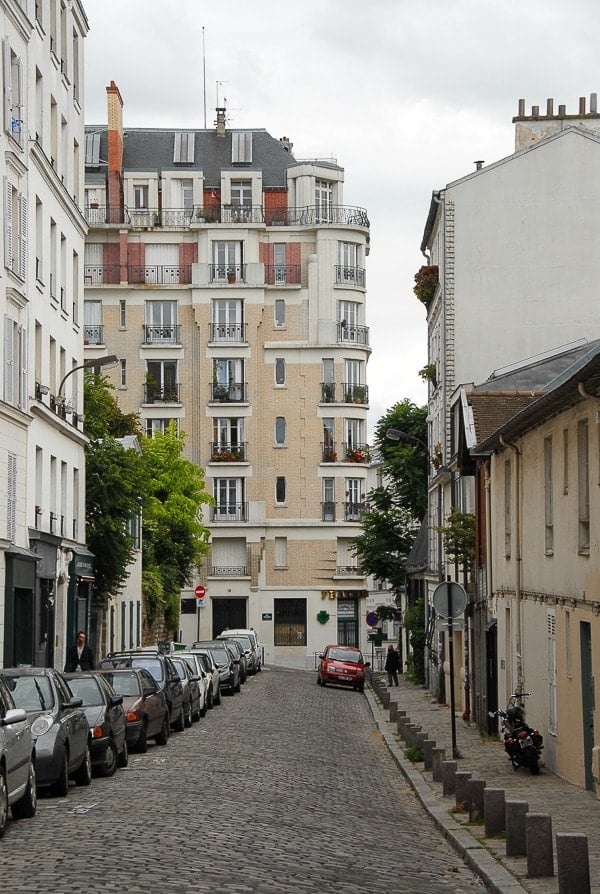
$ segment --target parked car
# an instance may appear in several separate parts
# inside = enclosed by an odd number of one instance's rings
[[[362,653],[358,648],[342,645],[328,645],[320,656],[317,679],[318,685],[336,684],[349,686],[363,693],[365,680],[365,665]]]
[[[70,777],[79,785],[89,786],[92,776],[90,749],[90,732],[81,698],[74,697],[62,673],[51,668],[18,667],[0,670],[0,674],[7,686],[17,707],[25,709],[31,722],[31,729],[35,742],[37,787],[49,786],[53,794],[64,797],[68,794]]]
[[[81,699],[91,733],[90,750],[93,770],[99,775],[107,777],[113,776],[118,767],[126,767],[128,763],[128,748],[126,740],[126,724],[122,695],[116,693],[103,675],[90,672],[64,674],[74,695]]]
[[[222,631],[220,636],[223,637],[238,639],[242,644],[246,652],[250,646],[254,659],[249,661],[249,673],[260,672],[262,668],[262,648],[259,642],[257,632],[252,628],[230,628]],[[253,665],[254,671],[252,669]]]
[[[216,638],[225,639],[238,643],[242,650],[244,655],[246,666],[246,671],[247,675],[255,675],[258,671],[258,655],[251,638],[245,634],[238,634],[228,631],[224,631]]]
[[[183,701],[183,690],[180,678],[172,662],[171,658],[157,651],[144,649],[125,652],[116,652],[110,653],[97,665],[101,669],[108,669],[120,667],[145,667],[156,681],[160,689],[164,690],[169,710],[170,726],[177,732],[183,731],[185,727],[185,719]]]
[[[0,837],[6,829],[9,806],[14,819],[32,817],[36,814],[37,804],[34,739],[31,730],[30,722],[24,709],[17,708],[5,683],[0,678]]]
[[[169,711],[165,692],[161,690],[149,671],[142,667],[130,667],[96,671],[111,685],[115,692],[123,697],[123,705],[126,722],[126,740],[128,748],[146,753],[148,739],[153,739],[159,745],[163,746],[167,744],[170,732]]]
[[[217,639],[225,641],[236,656],[239,662],[240,676],[240,683],[243,684],[246,682],[248,675],[247,662],[243,646],[235,639],[218,637],[220,638]]]
[[[211,653],[207,650],[196,649],[178,653],[178,657],[185,659],[192,670],[200,673],[204,673],[207,687],[207,706],[210,710],[216,705],[221,704],[220,681],[219,672]]]
[[[197,722],[206,712],[206,689],[204,685],[200,686],[200,676],[192,671],[188,664],[182,658],[174,654],[171,658],[180,678],[182,684],[183,692],[185,723],[187,727],[191,726],[193,722]]]
[[[208,640],[204,641],[199,641],[193,644],[192,649],[205,649],[211,654],[219,672],[221,692],[226,692],[232,695],[241,689],[239,660],[227,642],[223,640]]]

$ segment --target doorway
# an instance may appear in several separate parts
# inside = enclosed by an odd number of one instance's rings
[[[589,622],[580,622],[581,673],[582,701],[583,739],[583,750],[585,781],[585,788],[590,791],[595,791],[595,786],[592,768],[592,751],[594,744],[593,688],[594,684],[592,668],[592,655],[591,626]]]
[[[247,601],[245,597],[238,599],[213,599],[212,603],[213,617],[213,627],[212,634],[213,638],[217,636],[225,629],[243,629],[247,627],[247,610],[246,612]]]

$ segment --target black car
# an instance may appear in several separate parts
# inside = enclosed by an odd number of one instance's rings
[[[223,640],[207,640],[205,641],[199,641],[193,644],[192,649],[205,649],[211,654],[219,672],[221,692],[225,692],[232,695],[241,689],[239,660],[232,650],[229,644]]]
[[[183,690],[180,678],[171,659],[157,650],[143,649],[126,652],[116,652],[110,653],[97,664],[99,669],[107,670],[122,667],[144,668],[149,671],[159,687],[165,694],[169,710],[169,718],[170,726],[177,732],[183,731],[185,727],[185,718],[183,700]]]
[[[193,722],[197,722],[206,712],[206,703],[204,686],[201,693],[200,686],[200,676],[194,673],[185,660],[174,654],[171,658],[181,680],[183,689],[185,722],[187,727],[191,726]]]
[[[248,675],[248,666],[244,648],[240,643],[240,642],[232,638],[226,637],[218,637],[226,642],[237,657],[239,662],[240,676],[240,683],[243,684],[246,682]]]
[[[144,754],[148,747],[148,739],[154,739],[157,745],[163,746],[167,744],[170,732],[169,711],[165,693],[159,687],[152,675],[144,668],[123,667],[109,670],[98,670],[97,674],[105,678],[117,694],[122,696],[126,722],[126,746]]]
[[[128,749],[126,739],[126,724],[123,706],[123,696],[116,693],[102,675],[91,672],[65,674],[70,689],[75,696],[82,699],[82,706],[86,714],[91,734],[90,749],[93,770],[99,775],[107,777],[113,776],[118,767],[126,767],[128,763]]]
[[[1,675],[8,687],[16,706],[25,710],[31,721],[31,729],[35,740],[37,787],[50,786],[52,793],[61,796],[68,795],[70,777],[79,785],[88,786],[92,778],[92,769],[90,753],[90,730],[81,700],[73,695],[63,674],[51,668],[18,667],[0,670]]]

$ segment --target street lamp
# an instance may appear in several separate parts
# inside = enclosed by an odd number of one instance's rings
[[[391,428],[386,431],[386,438],[390,440],[414,443],[422,447],[425,451],[429,451],[427,445],[423,440],[401,430]]]
[[[59,401],[63,399],[62,393],[64,384],[69,377],[76,372],[83,369],[107,367],[113,366],[117,364],[119,359],[116,355],[107,355],[92,359],[86,360],[84,363],[73,368],[66,373],[60,382],[57,395],[57,400]]]

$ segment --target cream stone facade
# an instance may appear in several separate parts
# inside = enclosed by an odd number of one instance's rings
[[[107,89],[109,127],[86,127],[86,215],[90,225],[84,269],[86,358],[115,353],[121,366],[111,373],[123,411],[138,411],[147,435],[162,429],[173,419],[186,436],[186,456],[205,470],[207,488],[216,502],[204,515],[211,532],[211,554],[183,598],[179,637],[187,642],[216,635],[226,627],[256,627],[268,662],[309,668],[324,644],[341,641],[364,646],[367,582],[350,550],[366,499],[370,454],[366,441],[368,400],[366,368],[370,352],[365,306],[369,224],[365,210],[343,205],[343,169],[333,160],[296,161],[288,138],[276,140],[263,130],[230,130],[224,109],[218,109],[216,127],[210,130],[125,129],[122,123],[122,98],[114,82]],[[196,603],[195,586],[204,586],[207,595]],[[127,587],[123,598],[138,599]]]

